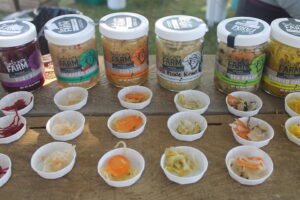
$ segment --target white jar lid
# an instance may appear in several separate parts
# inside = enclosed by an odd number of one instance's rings
[[[148,34],[149,27],[149,23],[147,19],[143,16],[135,13],[123,12],[117,12],[119,13],[115,13],[109,14],[101,18],[99,22],[99,30],[102,35],[109,38],[120,40],[130,40],[142,37],[143,36]]]
[[[192,41],[203,37],[208,30],[207,25],[200,19],[196,17],[183,15],[172,15],[174,16],[169,16],[158,19],[155,24],[155,33],[160,37],[167,40],[176,41]]]
[[[300,20],[291,18],[280,18],[273,21],[272,20],[271,27],[271,36],[278,41],[289,46],[295,47],[296,48],[300,48]]]
[[[256,18],[248,17],[232,17],[234,18],[229,18],[222,21],[218,24],[217,28],[217,32],[218,40],[225,43],[230,47],[241,46],[254,46],[259,45],[268,41],[270,33],[270,26],[264,21]]]
[[[26,21],[8,20],[9,21],[4,21],[0,22],[0,47],[4,48],[9,47],[14,47],[18,46],[23,45],[32,41],[36,38],[36,34],[37,35],[35,26],[31,23]]]
[[[48,41],[49,42],[57,45],[66,46],[81,44],[87,41],[93,37],[94,37],[95,33],[95,26],[93,20],[88,17],[82,15],[74,14],[67,14],[69,15],[64,15],[56,17],[48,21],[45,25],[45,37]]]

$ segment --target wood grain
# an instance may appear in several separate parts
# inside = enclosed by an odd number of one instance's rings
[[[46,133],[45,129],[29,129],[25,135],[18,141],[8,145],[0,145],[0,152],[10,156],[13,164],[13,175],[7,184],[0,189],[0,199],[27,199],[36,200],[40,199],[71,200],[81,199],[88,200],[142,200],[147,199],[164,200],[168,199],[177,200],[214,200],[218,199],[227,200],[263,200],[267,199],[274,200],[280,199],[285,200],[298,200],[300,195],[299,185],[300,181],[300,172],[299,147],[288,140],[281,128],[288,116],[284,114],[276,115],[263,114],[258,116],[271,124],[275,131],[275,136],[268,146],[263,148],[271,157],[274,163],[274,171],[270,178],[263,184],[251,187],[241,185],[230,178],[224,163],[226,153],[238,144],[234,139],[228,124],[235,120],[233,115],[210,115],[206,116],[209,123],[218,123],[223,125],[210,125],[202,138],[193,142],[181,142],[173,138],[168,131],[166,125],[169,115],[157,116],[158,115],[148,116],[148,123],[143,133],[139,137],[125,141],[128,146],[138,151],[144,156],[146,163],[145,170],[140,180],[132,186],[127,188],[113,188],[107,185],[98,174],[96,168],[99,158],[106,152],[113,148],[119,140],[110,133],[106,126],[107,117],[88,117],[84,133],[69,143],[75,144],[78,157],[74,168],[69,174],[62,178],[55,180],[47,180],[38,176],[30,167],[30,159],[35,150],[41,146],[54,140]],[[208,170],[199,182],[189,185],[180,185],[170,182],[165,176],[159,165],[160,158],[166,147],[188,145],[199,149],[206,154],[209,162]],[[49,117],[30,117],[28,121],[28,127],[44,127]]]

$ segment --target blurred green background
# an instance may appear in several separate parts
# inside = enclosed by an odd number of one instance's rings
[[[154,25],[156,20],[164,16],[181,14],[195,16],[205,20],[206,0],[127,0],[127,4],[126,8],[118,11],[111,10],[107,7],[106,3],[99,5],[92,5],[84,3],[76,2],[76,0],[62,0],[57,0],[59,6],[63,7],[67,7],[76,9],[80,11],[85,15],[90,17],[96,22],[98,22],[100,18],[107,14],[114,12],[135,12],[140,14],[148,18],[150,24],[149,39],[149,46],[150,54],[155,54],[155,40]],[[205,41],[204,54],[215,54],[217,41],[216,40],[216,24],[215,26],[210,27],[208,32],[205,36]],[[101,45],[100,37],[98,29],[98,25],[96,30],[97,36],[98,45]],[[233,11],[229,10],[228,13],[228,17],[232,16],[234,15]],[[0,17],[7,15],[8,13],[1,12]],[[102,54],[102,48],[99,48],[100,52],[98,53]],[[78,1],[92,1],[90,0],[77,0]],[[91,0],[94,1],[99,1],[97,0]]]

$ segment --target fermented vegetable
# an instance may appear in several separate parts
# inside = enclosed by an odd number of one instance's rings
[[[156,60],[158,81],[162,87],[172,91],[178,91],[192,89],[198,86],[200,82],[200,78],[202,70],[202,60],[203,38],[207,30],[207,27],[201,19],[195,17],[180,15],[174,16],[167,16],[156,21],[155,27],[155,31],[157,35],[156,40]]]
[[[240,111],[252,111],[257,109],[257,102],[255,101],[249,101],[243,98],[237,97],[230,95],[228,95],[227,98],[228,104],[234,108]]]
[[[289,18],[280,18],[275,20],[271,24],[271,41],[269,45],[268,52],[268,57],[266,69],[263,76],[262,88],[267,92],[271,94],[276,96],[283,97],[290,93],[297,91],[300,91],[300,31],[300,20]]]
[[[189,97],[185,96],[187,95],[182,94],[178,94],[178,103],[184,108],[192,110],[200,109],[201,108],[205,106],[197,99],[196,99]]]
[[[184,119],[182,121],[181,119],[176,129],[177,132],[184,135],[192,135],[200,132],[201,131],[201,127],[200,127],[199,123],[196,122],[196,121]]]
[[[295,97],[297,98],[293,98],[287,99],[287,105],[294,111],[299,114],[300,114],[300,97]]]
[[[147,94],[139,92],[131,92],[133,93],[128,93],[124,96],[123,100],[129,103],[141,103],[145,101],[149,98]]]
[[[181,176],[179,177],[185,176],[192,173],[197,167],[196,162],[193,157],[182,151],[181,150],[174,147],[170,147],[165,150],[165,161],[164,165],[165,169],[177,176]]]
[[[266,168],[264,163],[263,158],[259,157],[252,157],[240,156],[233,160],[232,161],[230,165],[232,169],[238,176],[251,180],[259,179],[265,176],[266,174]]]
[[[263,71],[266,55],[267,42],[269,38],[270,28],[268,24],[262,20],[250,17],[235,17],[233,18],[226,19],[219,23],[217,28],[218,42],[218,48],[216,56],[215,72],[214,81],[217,89],[225,93],[230,93],[234,91],[247,91],[252,92],[256,91],[259,87]]]
[[[116,131],[125,133],[134,131],[141,127],[143,123],[143,120],[141,116],[137,115],[129,115],[131,116],[122,117],[115,119],[112,124],[112,128]]]

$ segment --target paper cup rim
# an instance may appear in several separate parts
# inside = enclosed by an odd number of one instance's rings
[[[298,120],[300,125],[300,116],[298,114],[297,116],[289,117],[291,118],[287,119],[284,126],[285,126],[285,129],[286,135],[290,141],[300,146],[300,138],[297,137],[289,131],[288,127],[287,127],[290,122],[291,124],[291,121],[296,120]]]
[[[186,111],[191,111],[196,112],[200,114],[203,114],[208,108],[210,104],[210,97],[205,93],[201,91],[197,90],[193,90],[189,89],[191,90],[184,90],[179,92],[175,95],[173,100],[177,109],[179,112]],[[185,93],[194,93],[194,94],[203,96],[205,99],[206,100],[201,100],[200,98],[200,102],[203,103],[204,106],[202,108],[193,110],[189,109],[187,109],[183,107],[177,102],[178,96],[180,94],[189,95]]]
[[[300,97],[300,92],[294,92],[289,94],[285,97],[284,102],[285,100],[285,110],[288,114],[288,115],[292,117],[296,116],[300,116],[300,114],[296,112],[288,106],[287,101],[289,99],[293,97],[293,96]]]
[[[5,154],[1,153],[0,152],[0,157],[3,157],[6,161],[8,164],[7,168],[8,166],[8,168],[7,172],[1,177],[0,178],[0,188],[7,183],[11,176],[12,172],[12,162],[9,156]],[[5,166],[4,168],[6,168]]]
[[[46,126],[46,130],[49,135],[56,140],[63,141],[68,141],[74,139],[80,135],[83,131],[85,123],[85,118],[83,114],[77,111],[71,110],[66,110],[68,111],[64,111],[57,113],[54,115],[47,121]],[[53,133],[50,127],[50,126],[54,124],[50,124],[54,121],[53,120],[63,114],[65,114],[68,113],[75,115],[78,115],[76,116],[80,117],[80,121],[82,121],[82,125],[81,123],[78,128],[73,132],[65,135],[57,135]]]
[[[15,114],[15,111],[5,111],[1,109],[7,105],[7,101],[11,100],[13,98],[15,101],[15,97],[13,96],[19,96],[23,98],[24,98],[25,95],[25,98],[33,99],[31,101],[25,108],[18,110],[18,114],[20,115],[24,115],[31,111],[34,105],[34,96],[31,92],[25,91],[19,91],[11,93],[10,93],[6,95],[2,98],[1,97],[0,104],[0,108],[3,114],[6,115],[11,115]]]
[[[59,109],[63,111],[72,110],[78,110],[82,108],[87,104],[88,94],[88,90],[84,88],[80,87],[68,87],[60,90],[56,93],[53,99],[53,100],[55,104]],[[71,91],[74,90],[81,91],[83,95],[83,99],[79,102],[78,103],[66,106],[61,104],[59,101],[60,98],[65,95],[70,91]]]
[[[131,109],[143,109],[148,106],[151,102],[153,95],[152,91],[148,88],[144,86],[136,85],[132,86],[130,86],[122,88],[118,93],[117,96],[121,105],[126,108]],[[125,92],[129,90],[135,90],[138,89],[145,90],[149,95],[148,99],[140,103],[135,103],[127,102],[123,100],[123,93],[126,94]]]

